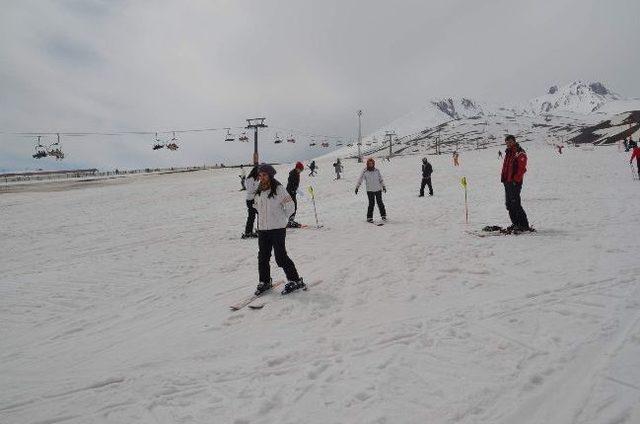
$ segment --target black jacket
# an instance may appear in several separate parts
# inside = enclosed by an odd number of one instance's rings
[[[431,164],[427,162],[428,163],[423,163],[422,168],[422,174],[423,178],[430,177],[433,171],[432,165]]]
[[[295,193],[298,189],[300,181],[300,174],[295,170],[297,169],[294,169],[290,171],[286,188],[287,192],[291,193]]]

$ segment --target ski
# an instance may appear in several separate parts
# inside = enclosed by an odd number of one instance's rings
[[[236,311],[241,309],[250,304],[258,298],[263,294],[272,290],[279,287],[285,283],[285,280],[280,280],[273,283],[272,288],[264,292],[259,295],[253,294],[245,298],[230,306],[231,311]]]
[[[473,235],[479,237],[504,236],[514,235],[528,234],[536,232],[536,230],[532,228],[523,231],[517,230],[512,230],[498,226],[486,226],[479,231],[477,230],[470,230],[464,231],[468,234]]]

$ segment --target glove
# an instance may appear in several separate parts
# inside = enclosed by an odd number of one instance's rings
[[[386,193],[387,189],[386,191],[386,187],[383,186],[383,192]]]
[[[358,189],[356,186],[355,191],[356,196],[358,193]]]

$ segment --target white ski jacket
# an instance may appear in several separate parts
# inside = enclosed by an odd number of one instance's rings
[[[356,189],[360,187],[363,179],[365,180],[366,190],[368,192],[375,192],[383,190],[385,187],[383,179],[380,171],[376,168],[369,170],[365,168],[362,172],[357,182]]]
[[[259,181],[260,180],[249,177],[245,179],[245,187],[247,192],[246,196],[246,200],[251,201],[249,200],[254,200],[254,197],[259,186]]]
[[[292,199],[283,185],[278,185],[275,195],[269,199],[270,190],[259,192],[254,196],[254,207],[257,211],[258,215],[257,226],[258,230],[268,230],[285,228],[288,222],[290,216],[294,213],[295,207]]]

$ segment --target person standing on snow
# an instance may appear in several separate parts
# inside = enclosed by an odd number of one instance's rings
[[[527,169],[527,156],[525,152],[516,141],[514,135],[506,135],[505,140],[507,147],[505,154],[501,175],[501,181],[504,185],[505,189],[505,202],[512,224],[507,230],[508,232],[533,231],[529,226],[527,215],[521,205],[521,193],[524,175]]]
[[[315,171],[317,167],[314,160],[310,163],[309,168],[311,172],[310,172],[309,176],[315,176],[316,172]]]
[[[293,201],[294,205],[294,211],[289,218],[287,226],[289,228],[298,228],[302,225],[295,221],[295,215],[297,211],[297,191],[299,187],[300,181],[300,175],[305,166],[301,162],[297,162],[294,168],[289,173],[286,189]]]
[[[258,167],[256,164],[245,179],[245,187],[247,192],[246,196],[247,216],[244,235],[243,233],[242,238],[254,238],[258,236],[253,230],[255,220],[256,212],[254,208],[254,197],[259,185],[258,176]]]
[[[425,184],[429,189],[429,196],[433,196],[433,192],[431,180],[431,175],[433,171],[432,165],[428,161],[428,160],[425,156],[422,160],[422,178],[419,197],[424,197],[424,192]]]
[[[259,283],[254,294],[259,295],[272,287],[272,280],[270,274],[270,265],[271,251],[273,250],[277,265],[284,270],[287,280],[283,294],[305,287],[303,280],[298,273],[295,265],[286,252],[285,240],[286,236],[286,225],[295,208],[292,198],[281,184],[274,177],[277,171],[270,165],[264,164],[259,167],[258,174],[260,183],[255,196],[255,206],[258,216],[258,244],[259,248],[258,259]]]
[[[453,162],[454,166],[459,166],[459,155],[457,151],[454,151],[453,154]]]
[[[368,199],[367,222],[373,222],[374,199],[377,204],[382,220],[386,222],[386,210],[382,198],[382,191],[386,192],[386,188],[381,173],[375,166],[375,161],[372,157],[366,160],[366,167],[362,172],[357,182],[355,190],[356,195],[364,178]]]
[[[637,144],[633,146],[632,154],[629,163],[632,164],[634,157],[636,160],[636,164],[638,173],[638,177],[640,180],[640,146],[639,148]]]
[[[333,164],[334,170],[336,174],[336,180],[338,180],[341,178],[340,174],[342,171],[342,166],[341,162],[339,158],[337,158],[336,162]]]
[[[501,159],[503,157],[502,152],[500,149],[498,153],[498,158]]]

